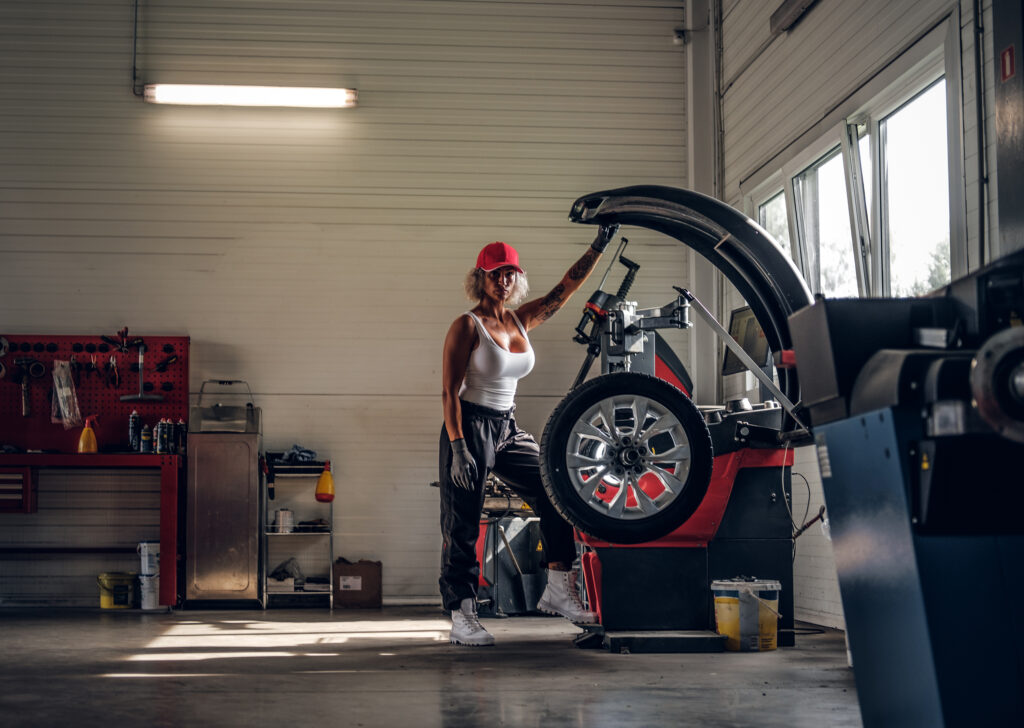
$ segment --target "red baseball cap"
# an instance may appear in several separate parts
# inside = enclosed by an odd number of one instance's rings
[[[496,241],[485,246],[479,253],[477,258],[476,267],[488,272],[505,266],[513,266],[520,274],[524,272],[520,266],[518,253],[514,248],[504,242]]]

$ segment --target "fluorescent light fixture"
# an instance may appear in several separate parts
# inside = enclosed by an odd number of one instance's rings
[[[216,85],[165,84],[146,84],[144,90],[145,102],[155,103],[195,105],[338,108],[353,107],[357,105],[357,93],[355,89],[335,88]]]

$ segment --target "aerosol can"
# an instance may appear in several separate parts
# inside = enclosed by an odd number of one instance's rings
[[[141,449],[141,419],[137,410],[133,410],[130,415],[128,423],[129,427],[129,441],[131,450],[137,452]]]
[[[333,477],[330,468],[330,461],[325,461],[324,469],[319,477],[315,492],[316,501],[328,503],[333,501],[335,496],[335,491]]]
[[[98,450],[97,441],[93,427],[97,418],[96,414],[85,418],[85,423],[79,440],[77,449],[78,453],[96,453]]]

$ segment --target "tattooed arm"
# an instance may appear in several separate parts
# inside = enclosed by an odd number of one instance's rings
[[[529,330],[548,320],[563,307],[573,293],[581,287],[593,270],[602,252],[617,230],[619,225],[601,226],[594,242],[564,275],[559,283],[544,297],[526,302],[515,311],[525,329]]]

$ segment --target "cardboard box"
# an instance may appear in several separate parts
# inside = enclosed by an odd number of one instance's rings
[[[355,563],[339,557],[333,565],[333,601],[335,607],[348,608],[379,608],[382,604],[382,564],[378,561],[361,560]]]

